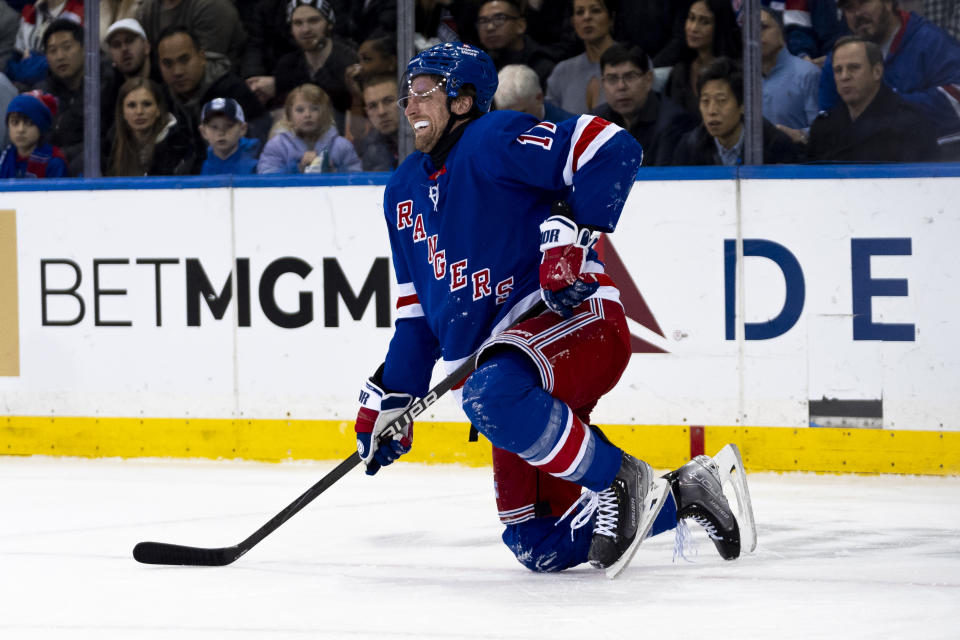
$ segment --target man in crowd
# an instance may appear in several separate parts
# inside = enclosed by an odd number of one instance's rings
[[[127,18],[113,23],[108,29],[104,38],[112,64],[111,73],[105,73],[102,82],[101,105],[102,121],[106,130],[114,121],[115,104],[120,87],[126,80],[135,77],[149,78],[161,83],[162,78],[158,70],[151,62],[151,46],[141,25],[135,19]]]
[[[346,70],[358,61],[356,52],[352,45],[333,33],[336,17],[330,0],[292,0],[287,7],[287,19],[298,50],[281,57],[274,72],[276,97],[281,100],[293,89],[305,83],[315,84],[327,93],[333,105],[338,130],[345,131],[345,114],[350,110],[353,98],[346,83]]]
[[[201,107],[214,98],[231,98],[237,101],[245,113],[249,127],[248,132],[251,137],[265,140],[270,128],[270,116],[246,84],[237,74],[208,63],[206,56],[191,33],[181,25],[166,29],[160,33],[157,48],[159,64],[164,83],[168,87],[174,104],[188,115],[195,131],[200,121]],[[202,144],[197,133],[197,145]]]
[[[177,25],[183,26],[191,31],[199,47],[210,59],[238,73],[246,38],[235,4],[232,0],[144,0],[137,12],[137,19],[144,29],[150,42],[159,43],[160,34],[167,28]]]
[[[84,42],[83,27],[77,22],[68,18],[60,18],[49,25],[44,33],[43,46],[49,66],[47,79],[38,86],[41,90],[56,97],[58,105],[49,134],[49,142],[63,151],[67,161],[68,176],[77,176],[83,173],[84,116]]]
[[[939,155],[932,124],[916,105],[901,98],[883,83],[884,71],[880,47],[873,42],[852,36],[845,36],[837,41],[831,56],[834,74],[841,102],[815,120],[811,128],[808,152],[810,159],[821,161],[867,162],[911,162],[936,160]]]
[[[486,0],[480,4],[476,23],[479,41],[482,47],[490,56],[498,70],[509,64],[525,64],[537,73],[541,86],[545,86],[547,78],[556,64],[543,49],[526,34],[527,24],[518,0]]]
[[[595,114],[624,128],[640,142],[644,152],[643,165],[648,166],[663,166],[672,164],[672,156],[681,137],[697,125],[696,118],[667,98],[653,91],[654,74],[649,57],[640,47],[627,48],[619,44],[608,48],[601,57],[601,79],[607,103],[599,106]]]
[[[683,136],[673,157],[674,165],[719,165],[732,166],[743,164],[744,133],[743,74],[738,62],[722,57],[716,59],[700,72],[697,87],[702,124]],[[800,147],[764,118],[763,125],[763,164],[790,163],[798,161],[802,155]]]
[[[933,24],[916,14],[898,10],[896,0],[839,0],[838,5],[853,34],[880,46],[883,57],[884,82],[903,98],[918,105],[934,124],[937,135],[944,135],[960,131],[960,44]],[[828,58],[824,65],[820,87],[820,109],[827,110],[834,106],[839,98],[834,77],[832,61]]]
[[[539,78],[534,70],[527,66],[518,64],[503,66],[498,72],[499,83],[494,100],[497,110],[512,110],[528,113],[543,121],[559,122],[575,116],[551,103],[545,101]]]
[[[390,171],[396,168],[398,163],[398,141],[399,111],[397,107],[398,87],[395,73],[381,73],[361,77],[362,93],[365,113],[373,129],[366,135],[354,143],[357,151],[361,157],[364,171]]]

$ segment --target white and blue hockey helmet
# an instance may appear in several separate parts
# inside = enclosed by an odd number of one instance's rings
[[[409,89],[409,82],[418,75],[434,75],[444,77],[446,94],[452,98],[458,97],[463,87],[468,84],[472,85],[476,92],[475,106],[481,114],[489,111],[498,83],[498,75],[494,63],[487,53],[471,45],[458,42],[447,42],[435,45],[415,55],[407,64],[404,83],[400,90],[405,94]]]

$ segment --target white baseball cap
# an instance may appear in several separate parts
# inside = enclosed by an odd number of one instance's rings
[[[146,40],[147,36],[142,26],[136,19],[130,18],[126,18],[117,21],[109,26],[104,37],[104,41],[108,41],[112,35],[120,31],[128,31],[133,33]]]

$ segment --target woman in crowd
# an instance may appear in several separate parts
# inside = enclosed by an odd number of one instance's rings
[[[155,82],[147,78],[135,77],[126,81],[120,88],[116,105],[116,116],[112,131],[113,137],[106,174],[111,176],[184,175],[198,172],[200,155],[197,142],[186,117],[176,117],[170,110],[162,90]]]
[[[330,98],[321,88],[311,84],[304,84],[289,92],[285,105],[286,121],[266,144],[259,160],[257,172],[261,174],[283,174],[342,172],[362,171],[362,164],[352,144],[337,133]]]
[[[680,56],[680,61],[674,65],[664,92],[672,100],[698,117],[700,116],[698,94],[696,89],[698,73],[716,58],[723,56],[736,60],[740,59],[742,50],[741,35],[730,0],[698,0],[690,6],[684,28],[686,45]]]
[[[589,113],[604,100],[600,83],[600,58],[605,51],[615,43],[611,34],[615,16],[611,4],[612,0],[573,0],[573,10],[572,23],[578,39],[582,41],[585,47],[584,53],[559,62],[548,78],[546,100],[566,111],[576,114]]]

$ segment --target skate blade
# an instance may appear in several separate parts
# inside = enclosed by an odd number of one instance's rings
[[[669,482],[660,477],[655,477],[652,481],[644,500],[644,510],[639,524],[637,533],[631,545],[617,561],[605,570],[608,579],[615,579],[628,565],[642,542],[648,535],[660,511],[664,505],[670,489]]]
[[[741,456],[738,447],[732,443],[724,446],[713,458],[718,467],[722,486],[733,491],[737,504],[737,510],[736,517],[740,532],[741,540],[741,549],[751,553],[756,549],[757,541],[757,534],[752,503]]]

